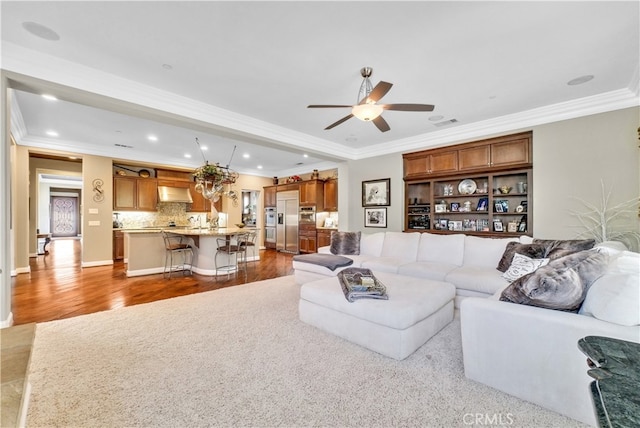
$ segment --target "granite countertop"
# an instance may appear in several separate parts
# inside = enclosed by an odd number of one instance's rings
[[[337,232],[338,228],[338,227],[318,227],[315,229],[324,230],[336,230]]]
[[[221,236],[238,233],[259,230],[255,228],[239,228],[235,227],[210,229],[206,228],[196,228],[168,227],[159,227],[157,228],[124,229],[120,229],[124,232],[132,234],[158,233],[165,231],[176,234],[196,236]]]

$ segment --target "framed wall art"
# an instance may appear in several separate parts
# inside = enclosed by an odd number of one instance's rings
[[[390,178],[385,179],[362,181],[362,207],[377,206],[390,206]]]
[[[387,208],[365,208],[365,227],[370,227],[387,228]]]

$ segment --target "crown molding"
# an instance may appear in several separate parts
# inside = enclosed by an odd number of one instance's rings
[[[639,106],[640,100],[637,90],[623,89],[564,102],[468,124],[452,127],[396,141],[391,144],[381,144],[361,149],[357,155],[359,159],[395,153],[422,150],[426,148],[444,146],[485,137],[491,135],[509,132],[519,129],[601,113]]]

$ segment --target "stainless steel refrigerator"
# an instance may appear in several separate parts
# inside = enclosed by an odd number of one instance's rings
[[[284,191],[277,193],[277,201],[276,212],[277,216],[276,231],[276,250],[284,252],[294,253],[298,253],[298,226],[299,204],[299,191]]]

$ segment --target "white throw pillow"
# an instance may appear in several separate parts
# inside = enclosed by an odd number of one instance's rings
[[[515,253],[511,264],[507,271],[502,274],[502,277],[511,282],[525,275],[533,272],[540,267],[549,263],[549,258],[537,259],[533,259],[521,254]]]
[[[613,273],[615,274],[606,274],[597,279],[590,287],[584,302],[579,312],[584,315],[588,315],[601,320],[625,326],[633,326],[640,325],[640,277],[636,274]]]

